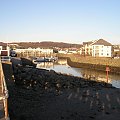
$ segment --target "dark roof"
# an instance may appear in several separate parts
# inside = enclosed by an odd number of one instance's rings
[[[7,43],[0,42],[0,46],[7,46]]]
[[[102,39],[100,39],[93,44],[94,45],[101,45],[108,46],[112,46],[112,44]]]
[[[89,45],[93,43],[92,41],[88,42],[83,42],[83,45],[87,45],[85,44]]]

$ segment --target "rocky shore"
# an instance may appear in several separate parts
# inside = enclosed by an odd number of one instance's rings
[[[104,82],[99,82],[86,80],[82,78],[78,77],[71,76],[66,74],[56,73],[55,71],[51,70],[50,71],[48,70],[36,68],[29,66],[25,67],[24,65],[24,67],[20,65],[15,68],[14,69],[14,73],[13,71],[15,82],[16,85],[24,87],[25,88],[32,89],[36,88],[34,89],[40,88],[42,89],[47,88],[45,89],[54,88],[60,89],[67,88],[71,88],[82,87],[82,88],[90,86],[91,87],[112,87],[112,85],[110,84],[108,84]]]
[[[120,90],[116,88],[115,88],[111,86],[113,85],[102,82],[98,82],[86,80],[82,78],[78,77],[69,76],[64,74],[57,73],[52,70],[49,71],[44,69],[38,69],[32,66],[29,66],[15,65],[12,74],[14,75],[13,80],[7,79],[7,83],[9,92],[8,107],[9,105],[9,113],[11,120],[93,120],[91,119],[98,120],[119,120],[120,116]],[[9,66],[10,68],[10,65],[5,65],[3,66],[6,71],[7,75],[10,73],[8,67]]]

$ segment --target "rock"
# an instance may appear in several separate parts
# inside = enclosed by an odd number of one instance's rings
[[[112,84],[107,84],[106,82],[105,87],[110,88],[112,87]]]
[[[36,64],[33,63],[31,59],[27,58],[25,58],[21,57],[21,61],[23,66],[27,66],[25,65],[36,67]]]

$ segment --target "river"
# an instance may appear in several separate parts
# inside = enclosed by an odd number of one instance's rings
[[[92,80],[100,81],[104,81],[107,82],[106,76],[106,72],[93,70],[89,69],[81,68],[77,68],[71,67],[67,64],[67,60],[65,59],[59,59],[58,61],[53,63],[54,62],[42,62],[37,64],[37,68],[41,68],[49,70],[53,70],[59,73],[62,73],[71,75],[80,77]],[[114,87],[119,88],[120,88],[120,75],[113,74],[109,74],[108,79],[108,83],[111,83]]]

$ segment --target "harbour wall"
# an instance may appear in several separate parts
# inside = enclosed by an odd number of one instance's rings
[[[109,72],[113,74],[120,74],[120,67],[109,66],[108,64],[108,66],[99,64],[93,64],[87,63],[73,62],[70,57],[60,57],[58,58],[63,58],[67,59],[67,64],[72,67],[81,68],[85,68],[89,69],[93,70],[91,69],[95,70],[106,71],[106,67],[109,67],[110,72],[109,70]],[[93,62],[94,62],[94,61],[93,60]]]

